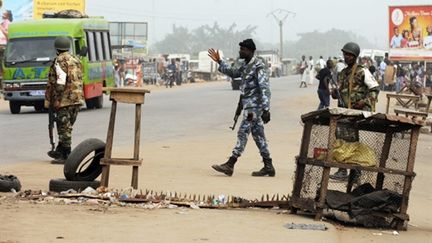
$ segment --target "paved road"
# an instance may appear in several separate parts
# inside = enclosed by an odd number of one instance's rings
[[[227,130],[231,123],[238,97],[238,91],[232,91],[229,82],[213,82],[211,83],[178,87],[167,90],[162,89],[154,91],[146,96],[146,102],[143,107],[142,134],[142,144],[169,139],[180,139],[187,136],[199,136],[207,132],[211,133],[223,129]],[[47,130],[47,113],[35,113],[32,107],[23,107],[21,114],[15,115],[10,114],[7,105],[2,101],[0,112],[0,132],[1,136],[0,143],[0,164],[11,163],[41,161],[49,160],[45,153],[50,149]],[[87,138],[99,138],[105,141],[108,124],[110,109],[110,103],[106,95],[104,102],[104,108],[99,110],[82,110],[79,115],[73,131],[73,145],[75,146],[81,141]],[[134,105],[118,104],[114,146],[133,146]],[[271,79],[272,99],[272,105],[287,101],[292,97],[316,91],[316,87],[305,89],[298,89],[298,76],[289,76],[283,78]],[[298,117],[290,117],[286,110],[273,106],[273,120],[283,119],[286,125],[298,123]]]

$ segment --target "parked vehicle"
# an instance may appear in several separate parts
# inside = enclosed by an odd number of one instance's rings
[[[71,43],[71,52],[80,57],[83,69],[83,90],[87,108],[103,108],[103,87],[114,87],[114,72],[108,24],[103,18],[49,18],[38,20],[31,20],[11,23],[8,32],[9,40],[5,50],[3,66],[3,77],[4,99],[9,101],[10,112],[14,114],[20,113],[21,106],[34,106],[35,110],[39,111],[43,110],[45,91],[50,65],[56,56],[56,51],[54,47],[54,41],[57,36],[67,36]]]

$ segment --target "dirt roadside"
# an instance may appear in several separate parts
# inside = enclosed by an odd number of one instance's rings
[[[0,212],[2,219],[0,226],[0,242],[191,242],[319,242],[432,242],[432,215],[428,211],[432,197],[432,189],[429,185],[432,178],[432,166],[428,163],[432,144],[432,136],[422,134],[419,141],[415,169],[417,173],[410,199],[409,213],[411,218],[409,230],[397,236],[384,233],[380,236],[373,235],[381,230],[349,227],[338,227],[325,222],[329,230],[325,231],[288,230],[283,226],[288,223],[318,223],[308,217],[287,214],[279,210],[245,209],[240,210],[170,209],[149,210],[133,208],[110,207],[106,210],[96,206],[57,205],[34,204],[26,202],[0,201]],[[255,178],[250,176],[250,172],[261,167],[254,143],[249,143],[244,154],[236,167],[234,177],[225,177],[211,170],[210,165],[225,160],[230,151],[235,140],[235,133],[228,131],[214,131],[205,136],[191,137],[149,144],[143,144],[141,152],[144,162],[140,170],[139,188],[161,191],[176,191],[182,193],[238,195],[249,199],[259,198],[262,194],[291,193],[294,168],[294,156],[298,154],[302,128],[300,123],[294,127],[289,127],[286,121],[274,119],[266,129],[277,172],[276,178]],[[47,190],[49,179],[63,177],[62,166],[52,165],[47,161],[0,166],[1,174],[9,173],[19,176],[24,189],[38,189]],[[286,102],[273,105],[285,108],[294,119],[298,119],[303,110],[313,110],[316,106],[316,86],[311,88],[310,95]],[[114,167],[111,169],[110,186],[118,188],[127,188],[130,182],[130,168]],[[129,154],[130,148],[119,148],[119,156]],[[384,97],[381,97],[380,110],[385,106]],[[0,104],[0,109],[8,109],[3,100]]]

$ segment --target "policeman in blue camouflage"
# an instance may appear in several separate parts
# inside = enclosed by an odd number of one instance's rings
[[[54,45],[57,51],[57,56],[50,68],[45,95],[45,108],[53,107],[57,114],[57,118],[56,123],[59,140],[58,146],[56,147],[55,151],[49,151],[48,155],[55,159],[51,162],[54,163],[63,164],[67,158],[71,151],[72,126],[76,120],[80,108],[84,103],[82,75],[82,68],[80,60],[76,57],[69,53],[71,39],[61,36],[56,38]]]
[[[226,163],[219,165],[213,165],[212,168],[229,176],[233,174],[234,165],[243,152],[247,142],[250,132],[263,158],[264,166],[261,170],[253,172],[251,176],[275,176],[275,170],[273,166],[264,132],[264,124],[270,122],[270,98],[271,96],[269,84],[269,75],[267,66],[263,59],[254,55],[256,48],[252,39],[247,39],[239,43],[240,47],[239,55],[241,59],[244,59],[244,63],[239,67],[231,66],[225,61],[221,59],[218,51],[213,49],[209,49],[209,56],[215,61],[219,63],[219,71],[233,78],[241,77],[242,81],[240,86],[241,96],[241,103],[243,106],[243,119],[239,128],[237,136],[237,142],[232,152],[231,156]]]

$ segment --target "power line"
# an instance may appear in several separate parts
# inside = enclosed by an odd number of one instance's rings
[[[283,57],[283,24],[286,19],[291,15],[293,15],[294,18],[296,15],[296,13],[283,9],[278,9],[274,10],[268,14],[267,13],[267,17],[271,15],[275,18],[279,25],[280,31],[280,51],[279,49],[280,56],[280,60],[282,63]]]

